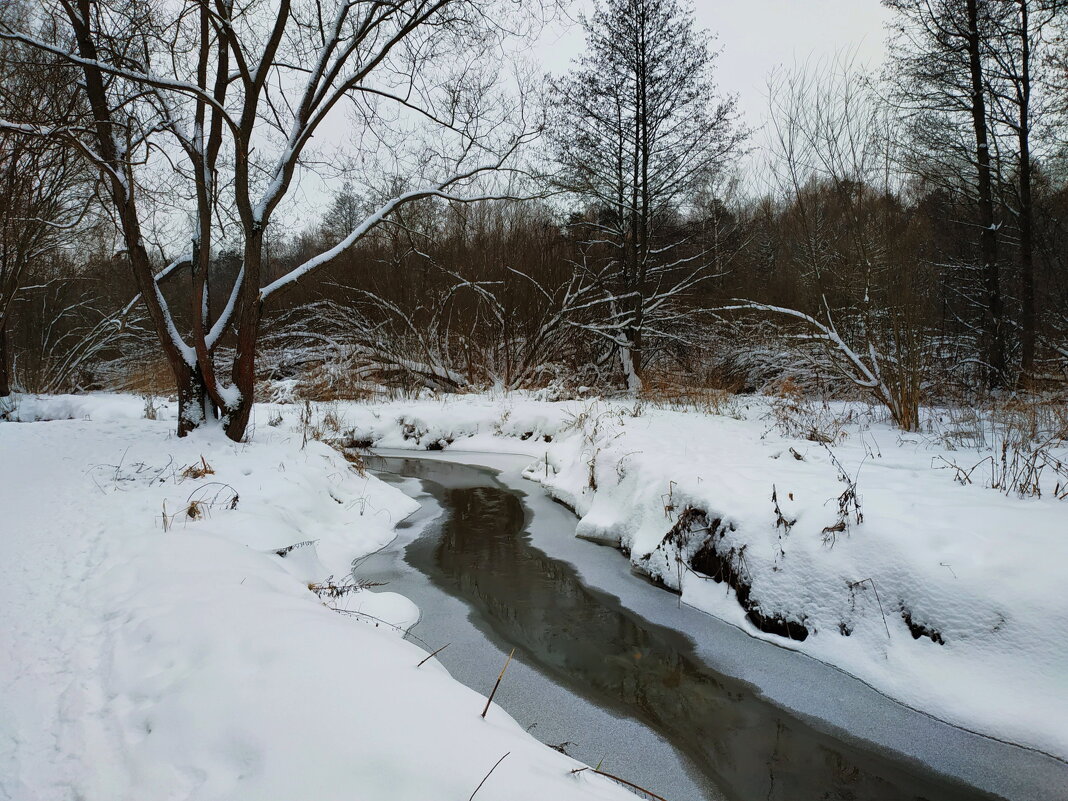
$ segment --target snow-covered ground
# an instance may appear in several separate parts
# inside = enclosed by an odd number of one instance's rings
[[[88,797],[159,797],[159,786],[183,787],[192,797],[285,797],[317,795],[376,798],[467,797],[497,757],[512,752],[478,793],[481,798],[566,797],[615,791],[525,735],[498,709],[482,722],[479,698],[431,668],[414,669],[424,653],[387,628],[330,613],[306,587],[308,580],[343,575],[349,560],[386,542],[411,502],[372,478],[356,476],[333,451],[307,435],[394,448],[523,453],[532,459],[526,475],[577,511],[579,535],[622,547],[636,567],[682,594],[683,601],[761,637],[832,664],[907,705],[968,729],[1068,759],[1068,593],[1068,503],[1052,496],[1022,498],[985,487],[979,468],[965,487],[947,461],[969,468],[988,454],[946,416],[930,412],[928,432],[906,436],[868,415],[831,410],[849,420],[829,448],[773,423],[783,412],[762,398],[729,400],[716,415],[592,401],[546,402],[523,396],[467,396],[414,402],[260,405],[255,412],[252,444],[236,446],[211,433],[175,440],[171,421],[147,422],[139,397],[97,395],[21,400],[23,419],[69,417],[69,422],[0,426],[3,527],[0,592],[15,624],[5,629],[0,668],[0,777],[10,798],[60,798],[71,785]],[[194,490],[226,484],[240,495],[236,510],[226,509],[227,489],[199,521],[180,517]],[[357,596],[368,613],[405,624],[415,612],[402,598],[365,592]],[[844,531],[838,502],[850,484],[854,480],[863,523],[848,503]],[[180,477],[202,454],[216,473],[197,480]],[[279,558],[272,550],[313,538],[317,543]],[[163,503],[174,520],[162,531]],[[1050,453],[1068,457],[1061,442]]]
[[[751,634],[806,653],[850,673],[897,700],[959,726],[1067,759],[1068,749],[1068,593],[1064,592],[1068,549],[1068,502],[1055,498],[1056,476],[1046,470],[1044,497],[1023,498],[984,487],[984,462],[964,486],[948,463],[970,468],[992,453],[976,443],[976,421],[961,422],[953,414],[929,412],[926,433],[905,435],[861,410],[840,407],[819,424],[841,434],[829,447],[801,436],[787,436],[773,421],[785,413],[763,398],[725,401],[720,415],[668,411],[625,403],[543,402],[524,397],[466,396],[416,402],[327,405],[312,413],[312,429],[379,447],[520,452],[533,459],[526,475],[577,511],[579,535],[622,547],[637,568],[681,593],[685,602],[748,630]],[[844,516],[838,502],[851,485],[841,474],[854,481],[863,523],[847,497]],[[282,413],[291,420],[295,407],[271,407],[258,411],[259,422]],[[1068,448],[1060,441],[1049,453],[1068,462]]]
[[[467,799],[503,755],[507,754],[478,791],[477,799],[631,798],[611,782],[537,742],[496,706],[480,718],[485,698],[452,680],[438,664],[400,634],[419,612],[397,594],[364,590],[335,602],[361,614],[343,615],[328,609],[308,584],[346,575],[352,559],[384,545],[415,503],[395,489],[355,471],[335,451],[284,426],[260,426],[249,444],[236,445],[213,430],[175,439],[172,406],[162,404],[157,421],[144,419],[145,403],[136,397],[98,396],[22,400],[18,414],[54,421],[0,425],[0,798],[15,801],[154,799]],[[486,665],[488,689],[501,666]]]

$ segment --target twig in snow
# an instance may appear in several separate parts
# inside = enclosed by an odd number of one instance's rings
[[[502,669],[487,700],[485,707],[480,716],[485,719],[495,694],[511,661],[515,651],[514,646]]]
[[[229,484],[215,481],[207,483],[193,490],[189,495],[186,502],[190,518],[198,517],[192,513],[195,506],[204,513],[218,506],[229,510],[236,510],[239,500],[239,496],[235,488]]]
[[[196,480],[215,473],[214,469],[207,463],[203,455],[201,455],[200,464],[194,463],[182,468],[179,474],[179,479],[192,479]]]
[[[773,492],[771,498],[776,516],[776,529],[783,528],[786,535],[789,535],[791,529],[797,523],[797,519],[787,519],[781,510],[778,499],[776,485],[773,483]]]
[[[681,611],[681,601],[683,592],[681,564],[682,566],[681,552],[681,548],[676,546],[676,557],[677,579],[679,591],[678,600],[678,607]]]
[[[676,482],[673,480],[669,482],[669,493],[661,496],[661,500],[667,499],[663,506],[666,518],[671,519],[672,514],[676,508],[673,497],[673,492]]]
[[[469,801],[471,801],[485,782],[493,772],[510,753],[511,752],[506,752],[494,765],[485,776],[469,797]]]
[[[854,589],[865,582],[870,583],[874,591],[880,610],[888,638],[889,640],[891,637],[885,615],[874,580],[870,577],[865,579],[850,583],[850,588]]]
[[[586,766],[571,771],[572,775],[588,770],[613,780],[628,787],[636,790],[657,801],[667,801],[665,798],[645,788],[614,775],[596,768]]]
[[[450,643],[445,644],[431,653],[426,657],[418,663],[417,667],[421,667],[425,663],[442,651],[447,648]]]
[[[315,545],[318,541],[317,539],[314,540],[307,540],[296,543],[271,551],[271,552],[280,557],[284,558],[291,552],[296,549],[309,546]]]
[[[846,484],[846,488],[837,499],[838,509],[838,518],[835,524],[825,527],[822,531],[824,542],[833,547],[836,541],[836,534],[848,531],[850,515],[854,518],[856,524],[861,524],[864,520],[857,484],[860,468],[858,466],[857,475],[851,478],[848,473],[828,445],[823,443],[832,464],[839,473],[839,480]]]

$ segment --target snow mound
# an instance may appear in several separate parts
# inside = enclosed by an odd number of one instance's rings
[[[214,429],[175,439],[171,422],[144,420],[141,399],[94,396],[86,399],[39,399],[32,417],[70,417],[64,421],[26,425],[0,424],[0,506],[4,511],[4,536],[0,538],[0,604],[9,620],[0,631],[0,797],[40,801],[67,799],[354,799],[411,801],[468,797],[502,755],[508,754],[479,792],[479,799],[627,798],[622,790],[589,772],[571,774],[580,764],[538,743],[499,708],[480,718],[484,698],[454,681],[403,636],[419,616],[414,604],[393,592],[363,589],[332,599],[310,589],[347,576],[352,560],[391,541],[394,526],[417,506],[398,490],[354,469],[331,447],[264,425],[252,443],[232,443]],[[487,666],[488,687],[497,667]]]

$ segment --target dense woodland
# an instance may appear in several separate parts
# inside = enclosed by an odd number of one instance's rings
[[[794,387],[826,397],[864,397],[881,404],[903,429],[917,428],[921,404],[1062,391],[1068,379],[1068,8],[1059,0],[883,0],[893,10],[887,64],[871,70],[843,56],[769,76],[769,120],[754,129],[716,85],[716,42],[696,26],[686,0],[603,0],[585,20],[586,51],[564,75],[509,74],[504,39],[537,26],[498,24],[498,3],[480,0],[407,0],[397,3],[224,0],[146,4],[119,0],[6,3],[0,13],[0,394],[116,388],[179,393],[185,431],[214,414],[240,439],[255,395],[290,387],[309,397],[357,396],[383,387],[450,392],[495,387],[681,396],[702,388],[752,392]],[[328,164],[306,147],[329,111],[345,105],[345,155]],[[321,173],[334,198],[320,220],[288,202],[306,169]],[[463,59],[472,50],[500,55],[494,66]]]

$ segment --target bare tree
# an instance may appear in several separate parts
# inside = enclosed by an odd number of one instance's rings
[[[816,343],[826,350],[837,372],[884,404],[901,429],[914,430],[919,426],[919,407],[926,360],[925,301],[921,288],[925,266],[914,244],[914,224],[899,197],[903,181],[898,170],[898,132],[893,111],[882,100],[877,87],[846,53],[829,64],[813,65],[773,77],[770,85],[771,117],[768,129],[774,193],[782,207],[776,222],[798,286],[791,306],[749,298],[726,308],[766,312],[784,321],[787,338],[804,349]]]
[[[1061,32],[1060,27],[1068,6],[1063,0],[1000,0],[1001,7],[995,17],[995,24],[988,47],[991,63],[989,80],[993,120],[1008,132],[1008,145],[1012,153],[1015,193],[1007,204],[1009,212],[1017,219],[1020,304],[1021,381],[1027,381],[1033,376],[1040,314],[1037,304],[1035,269],[1035,170],[1036,152],[1043,142],[1049,144],[1048,128],[1052,111],[1049,68],[1054,44]]]
[[[956,170],[965,169],[963,189],[975,198],[974,226],[978,240],[977,266],[982,286],[982,335],[990,385],[1001,386],[1007,378],[1006,316],[999,258],[999,221],[996,214],[997,169],[990,115],[990,58],[989,45],[1004,7],[996,0],[883,0],[884,4],[896,12],[890,74],[895,79],[897,101],[912,114],[914,132],[938,161],[960,155]],[[970,144],[959,135],[960,125],[965,120],[970,132]]]
[[[25,300],[26,281],[36,278],[47,280],[42,267],[62,248],[74,240],[92,201],[93,174],[75,154],[55,141],[0,129],[0,399],[7,398],[12,391],[10,335],[18,305]],[[69,71],[30,49],[0,42],[0,69],[5,75],[0,92],[0,118],[14,111],[27,121],[46,123],[58,108],[66,116],[77,106],[77,98],[68,85]],[[27,9],[14,4],[3,11],[6,20]]]
[[[586,328],[605,339],[619,359],[629,390],[640,390],[648,340],[670,337],[671,323],[678,313],[677,300],[710,274],[708,254],[694,246],[681,223],[685,206],[729,166],[738,153],[747,133],[737,125],[734,99],[718,99],[712,77],[715,57],[708,34],[695,30],[692,7],[679,0],[606,0],[584,24],[588,49],[568,75],[553,82],[549,98],[553,154],[560,166],[558,185],[575,194],[589,210],[580,222],[588,248],[579,266],[588,283],[598,288],[603,313]]]
[[[67,142],[95,165],[107,183],[136,285],[175,377],[179,395],[181,435],[218,414],[229,437],[242,439],[252,408],[257,347],[263,308],[281,292],[333,261],[401,207],[426,196],[465,201],[488,192],[476,187],[501,172],[538,126],[524,115],[521,98],[510,100],[496,88],[496,71],[485,61],[517,20],[508,3],[491,0],[333,0],[310,3],[257,0],[207,0],[165,5],[107,0],[48,0],[36,17],[56,33],[47,38],[31,23],[3,23],[0,38],[33,47],[79,69],[91,122],[43,126],[13,118],[0,124],[8,130]],[[324,135],[339,109],[349,108],[355,146],[378,171],[404,176],[405,189],[385,200],[334,245],[277,275],[269,275],[265,254],[270,226],[312,159],[312,137]],[[158,273],[153,270],[148,229],[152,173],[168,172],[190,198],[190,248]],[[235,281],[222,289],[223,304],[211,304],[210,265],[223,237],[237,242],[242,261]],[[160,282],[184,269],[191,276],[183,291],[185,315],[169,303]],[[216,366],[215,353],[226,336],[233,336],[234,354],[227,381]]]

